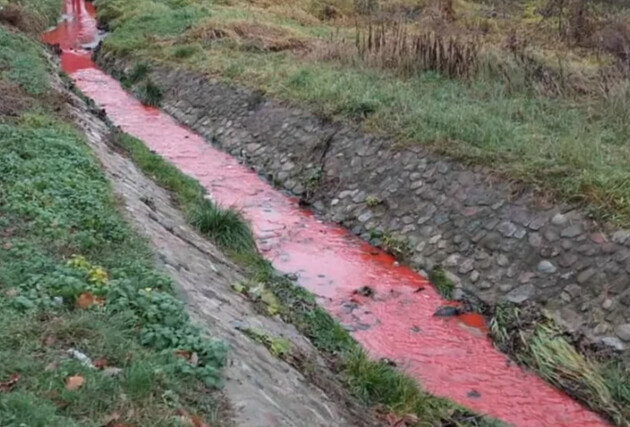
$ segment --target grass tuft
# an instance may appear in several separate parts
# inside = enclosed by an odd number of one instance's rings
[[[435,266],[432,270],[429,275],[429,280],[444,299],[452,299],[454,294],[454,290],[455,288],[453,282],[448,278],[444,269],[439,266]]]
[[[139,86],[135,92],[137,98],[145,105],[156,107],[160,106],[163,96],[161,89],[151,80],[147,79]]]
[[[160,185],[172,193],[179,206],[185,213],[188,221],[194,228],[211,240],[221,248],[244,260],[255,258],[257,254],[254,238],[248,225],[239,213],[232,210],[220,208],[207,199],[205,189],[195,180],[184,174],[157,154],[152,152],[140,141],[126,134],[117,134],[112,137],[115,143],[125,150],[134,162],[145,173],[150,176]]]
[[[618,425],[628,425],[630,421],[630,372],[620,364],[615,362],[601,362],[579,353],[573,342],[556,326],[554,322],[532,306],[518,307],[506,304],[496,307],[494,316],[490,325],[490,333],[497,346],[503,351],[515,358],[518,362],[534,371],[544,379],[592,409],[602,414]]]
[[[222,248],[228,248],[238,253],[251,251],[255,246],[254,238],[249,227],[240,214],[233,210],[229,210],[218,208],[206,199],[204,202],[200,201],[193,206],[188,213],[188,220],[192,226],[211,240],[218,244]]]

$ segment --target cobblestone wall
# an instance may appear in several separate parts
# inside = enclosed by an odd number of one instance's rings
[[[276,185],[304,199],[322,216],[344,225],[367,240],[400,253],[406,263],[419,270],[428,271],[440,264],[459,288],[469,291],[491,304],[504,299],[516,303],[533,300],[545,306],[569,329],[582,332],[615,348],[624,349],[630,345],[630,232],[599,227],[580,212],[565,205],[543,205],[528,191],[517,191],[507,183],[496,179],[480,168],[470,168],[436,155],[421,147],[394,148],[390,141],[365,135],[351,125],[327,122],[306,111],[265,99],[253,90],[235,87],[180,71],[162,69],[152,71],[152,78],[166,92],[163,109],[214,144],[238,157]],[[100,62],[113,72],[124,70],[124,64],[102,56]]]

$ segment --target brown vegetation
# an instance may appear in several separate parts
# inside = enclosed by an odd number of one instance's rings
[[[203,43],[210,43],[223,39],[237,44],[239,48],[274,52],[288,50],[298,50],[306,47],[306,40],[298,35],[283,27],[275,26],[258,22],[241,20],[228,22],[220,22],[214,19],[210,19],[202,22],[193,28],[186,36],[190,41],[200,41]]]
[[[42,18],[32,13],[30,13],[24,9],[19,5],[13,3],[9,3],[4,7],[0,9],[0,23],[12,26],[23,32],[34,35],[40,34],[45,29],[46,25]]]

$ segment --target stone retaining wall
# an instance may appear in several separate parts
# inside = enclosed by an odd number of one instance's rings
[[[352,125],[327,122],[306,111],[265,99],[253,90],[235,87],[179,70],[154,69],[150,76],[164,91],[163,109],[223,150],[241,158],[270,181],[307,201],[322,216],[345,226],[372,243],[389,248],[415,269],[428,271],[440,264],[459,288],[470,292],[491,304],[504,299],[518,304],[530,299],[544,305],[568,328],[619,349],[626,349],[630,343],[630,232],[599,227],[581,213],[564,205],[542,206],[530,191],[516,193],[509,184],[494,179],[480,168],[470,168],[436,155],[421,147],[394,149],[390,141],[361,133]],[[101,54],[98,62],[113,73],[120,72],[130,65]]]

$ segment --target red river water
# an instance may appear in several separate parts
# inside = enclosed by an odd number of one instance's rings
[[[297,273],[299,284],[316,295],[321,305],[351,330],[353,335],[374,358],[389,358],[420,382],[424,388],[433,394],[446,397],[464,406],[520,427],[580,427],[609,425],[597,416],[535,376],[509,363],[504,355],[498,352],[487,338],[482,319],[473,315],[446,318],[432,316],[436,309],[447,304],[422,276],[408,268],[398,265],[391,256],[367,244],[337,225],[322,221],[298,206],[298,201],[278,191],[232,157],[218,150],[160,110],[144,106],[123,90],[117,81],[99,69],[90,59],[90,52],[84,48],[98,38],[93,5],[83,0],[65,0],[63,19],[58,26],[44,35],[44,41],[62,47],[61,65],[79,88],[105,110],[112,121],[202,184],[216,204],[238,208],[251,224],[261,251],[280,271]],[[375,291],[372,297],[358,296],[354,290],[367,285]]]

